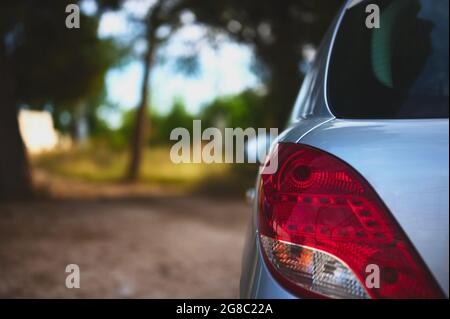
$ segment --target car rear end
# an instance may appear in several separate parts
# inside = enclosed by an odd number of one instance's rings
[[[348,1],[326,38],[300,92],[289,127],[280,135],[267,161],[278,161],[278,170],[274,173],[263,170],[258,177],[253,219],[245,248],[241,284],[241,297],[257,298],[448,298],[449,187],[448,52],[448,0],[382,0],[378,1]],[[367,4],[376,4],[380,9],[380,28],[367,28]]]

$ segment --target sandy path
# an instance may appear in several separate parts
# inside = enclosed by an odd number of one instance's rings
[[[217,200],[177,196],[159,197],[129,198],[39,200],[26,203],[16,203],[0,204],[0,297],[48,297],[65,298],[82,297],[109,298],[113,297],[160,298],[232,298],[238,295],[241,255],[245,231],[249,217],[250,209],[245,203],[235,200]],[[79,264],[81,271],[81,289],[67,289],[65,285],[65,266],[72,263]]]

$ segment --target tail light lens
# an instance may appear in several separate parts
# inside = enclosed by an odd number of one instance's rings
[[[260,214],[259,219],[260,240],[266,260],[272,272],[279,281],[297,294],[304,297],[312,296],[338,298],[442,298],[442,293],[405,235],[371,186],[348,164],[329,154],[311,147],[299,144],[280,143],[272,151],[265,166],[268,167],[271,160],[278,159],[278,169],[274,174],[262,171],[259,193]],[[366,283],[369,274],[373,275]]]

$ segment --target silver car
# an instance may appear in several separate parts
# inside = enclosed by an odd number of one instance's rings
[[[445,0],[353,0],[347,2],[325,37],[301,89],[287,128],[272,146],[272,150],[257,179],[252,222],[247,237],[242,266],[240,296],[244,298],[449,298],[449,25],[449,2]],[[274,160],[279,162],[275,173],[265,170]]]

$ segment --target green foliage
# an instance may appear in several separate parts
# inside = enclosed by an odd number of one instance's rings
[[[180,127],[185,128],[192,134],[193,120],[198,119],[202,120],[202,128],[223,126],[230,127],[240,127],[245,128],[252,127],[256,128],[265,127],[265,116],[263,111],[264,97],[251,90],[249,90],[236,95],[220,97],[208,104],[203,106],[201,113],[197,116],[189,113],[181,100],[176,100],[173,105],[170,112],[166,115],[154,114],[149,115],[151,119],[151,132],[149,140],[150,144],[170,144],[170,134],[173,129]],[[128,114],[124,119],[124,124],[121,129],[124,134],[130,134],[129,122],[127,122]]]
[[[248,127],[259,128],[263,128],[267,127],[264,109],[265,101],[264,96],[252,90],[248,90],[236,95],[220,97],[208,104],[203,106],[200,115],[196,116],[188,112],[182,100],[176,100],[168,114],[164,115],[156,113],[147,113],[147,120],[151,122],[150,133],[147,139],[150,146],[155,145],[162,145],[173,144],[170,140],[170,134],[172,130],[178,127],[186,128],[192,135],[193,120],[198,119],[202,120],[202,128],[222,126],[248,128]],[[114,130],[108,127],[105,122],[97,119],[97,129],[95,137],[104,141],[114,149],[125,149],[131,139],[134,127],[134,120],[135,114],[134,110],[130,110],[123,113],[121,128]]]
[[[106,124],[102,125],[102,129],[98,132],[95,138],[100,141],[106,143],[108,147],[114,150],[121,150],[125,149],[128,145],[131,139],[133,133],[134,125],[134,120],[135,114],[134,110],[130,110],[123,113],[122,118],[122,123],[119,129],[115,129],[109,128]]]
[[[247,90],[240,94],[236,95],[221,97],[218,98],[209,104],[204,106],[201,117],[203,127],[215,127],[222,124],[228,127],[237,127],[246,128],[251,127],[255,128],[266,127],[264,109],[264,97],[251,90]]]
[[[188,113],[185,106],[181,100],[176,100],[173,105],[171,111],[165,116],[154,114],[151,115],[152,124],[151,131],[150,143],[165,144],[170,143],[170,134],[172,130],[178,127],[182,127],[188,129],[191,133],[194,116]]]

